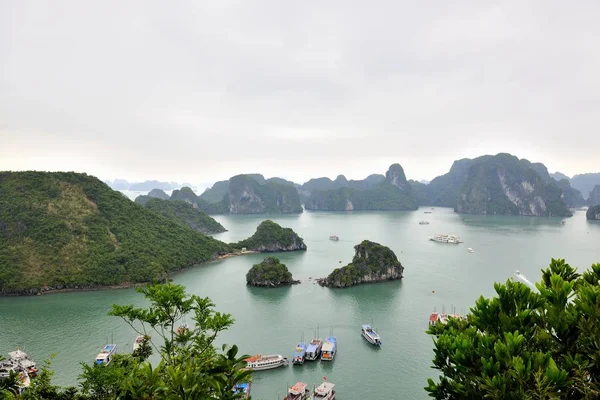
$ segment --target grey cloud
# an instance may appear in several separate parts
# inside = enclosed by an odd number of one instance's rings
[[[106,178],[154,179],[205,182],[248,170],[304,180],[313,176],[343,173],[356,178],[383,171],[392,162],[401,162],[410,178],[431,178],[446,171],[454,159],[504,151],[545,163],[550,169],[572,174],[600,169],[597,159],[600,94],[599,3],[589,0],[569,6],[559,1],[505,2],[494,5],[473,0],[448,3],[376,2],[180,1],[172,4],[158,1],[104,2],[4,2],[0,3],[0,169],[70,169],[84,171]]]

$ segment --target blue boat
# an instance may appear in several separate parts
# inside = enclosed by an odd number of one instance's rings
[[[337,342],[335,337],[331,336],[327,337],[322,347],[321,352],[321,360],[324,361],[331,361],[334,359],[337,349]]]
[[[250,383],[240,383],[235,385],[234,389],[234,393],[239,394],[243,394],[243,399],[249,399],[250,397],[250,393],[251,387]]]
[[[299,342],[297,346],[292,361],[293,364],[303,364],[305,360],[306,353],[307,347],[306,343],[302,342]]]
[[[99,365],[107,365],[111,362],[114,355],[115,353],[116,355],[117,348],[116,344],[107,344],[98,355],[95,360],[95,363]]]

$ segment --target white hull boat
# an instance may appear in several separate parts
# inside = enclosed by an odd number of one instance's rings
[[[255,355],[244,360],[247,362],[247,368],[255,371],[271,369],[286,365],[288,364],[288,359],[280,355],[276,354],[277,355]]]

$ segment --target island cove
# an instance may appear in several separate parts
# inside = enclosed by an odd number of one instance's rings
[[[176,271],[227,256],[258,252],[307,250],[303,240],[290,229],[285,229],[271,221],[263,221],[251,238],[238,243],[225,243],[196,231],[189,226],[132,202],[96,178],[80,173],[16,172],[1,172],[0,178],[0,295],[26,295],[57,291],[122,287],[146,282],[167,280]]]

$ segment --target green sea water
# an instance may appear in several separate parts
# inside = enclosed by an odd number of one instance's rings
[[[231,258],[191,268],[174,276],[174,281],[186,286],[189,292],[213,298],[218,310],[233,314],[237,323],[220,337],[218,343],[237,343],[243,353],[282,354],[290,358],[299,339],[311,340],[318,328],[322,339],[332,330],[338,341],[338,354],[332,363],[313,362],[254,373],[253,399],[275,399],[283,397],[287,386],[299,381],[318,385],[324,377],[336,384],[339,399],[427,399],[424,389],[426,378],[437,375],[430,367],[432,356],[432,338],[425,334],[429,314],[435,309],[465,313],[480,295],[493,296],[493,283],[507,281],[517,269],[534,282],[552,258],[565,258],[572,265],[583,269],[600,260],[600,223],[585,220],[585,212],[578,211],[562,225],[559,219],[497,216],[464,216],[445,208],[423,209],[412,212],[305,213],[287,216],[220,216],[215,218],[230,231],[214,236],[223,241],[237,241],[251,235],[259,223],[267,217],[284,226],[291,227],[304,238],[309,250],[305,252],[281,253],[277,255],[302,283],[288,288],[266,289],[245,286],[245,273],[265,255],[249,255]],[[91,362],[105,343],[116,342],[120,352],[130,352],[135,333],[117,318],[106,316],[111,304],[143,304],[143,298],[132,289],[63,293],[33,297],[0,298],[0,353],[5,354],[18,345],[38,361],[54,354],[55,383],[76,385],[81,362]],[[321,288],[310,279],[325,276],[334,268],[347,264],[354,255],[353,246],[365,239],[378,242],[393,249],[405,268],[403,280],[338,289]],[[372,322],[382,338],[382,348],[371,347],[360,335],[360,325]],[[465,241],[459,245],[433,243],[427,238],[435,233],[455,233]],[[339,243],[328,240],[331,233],[340,236]],[[418,225],[419,220],[430,220],[430,225]]]

